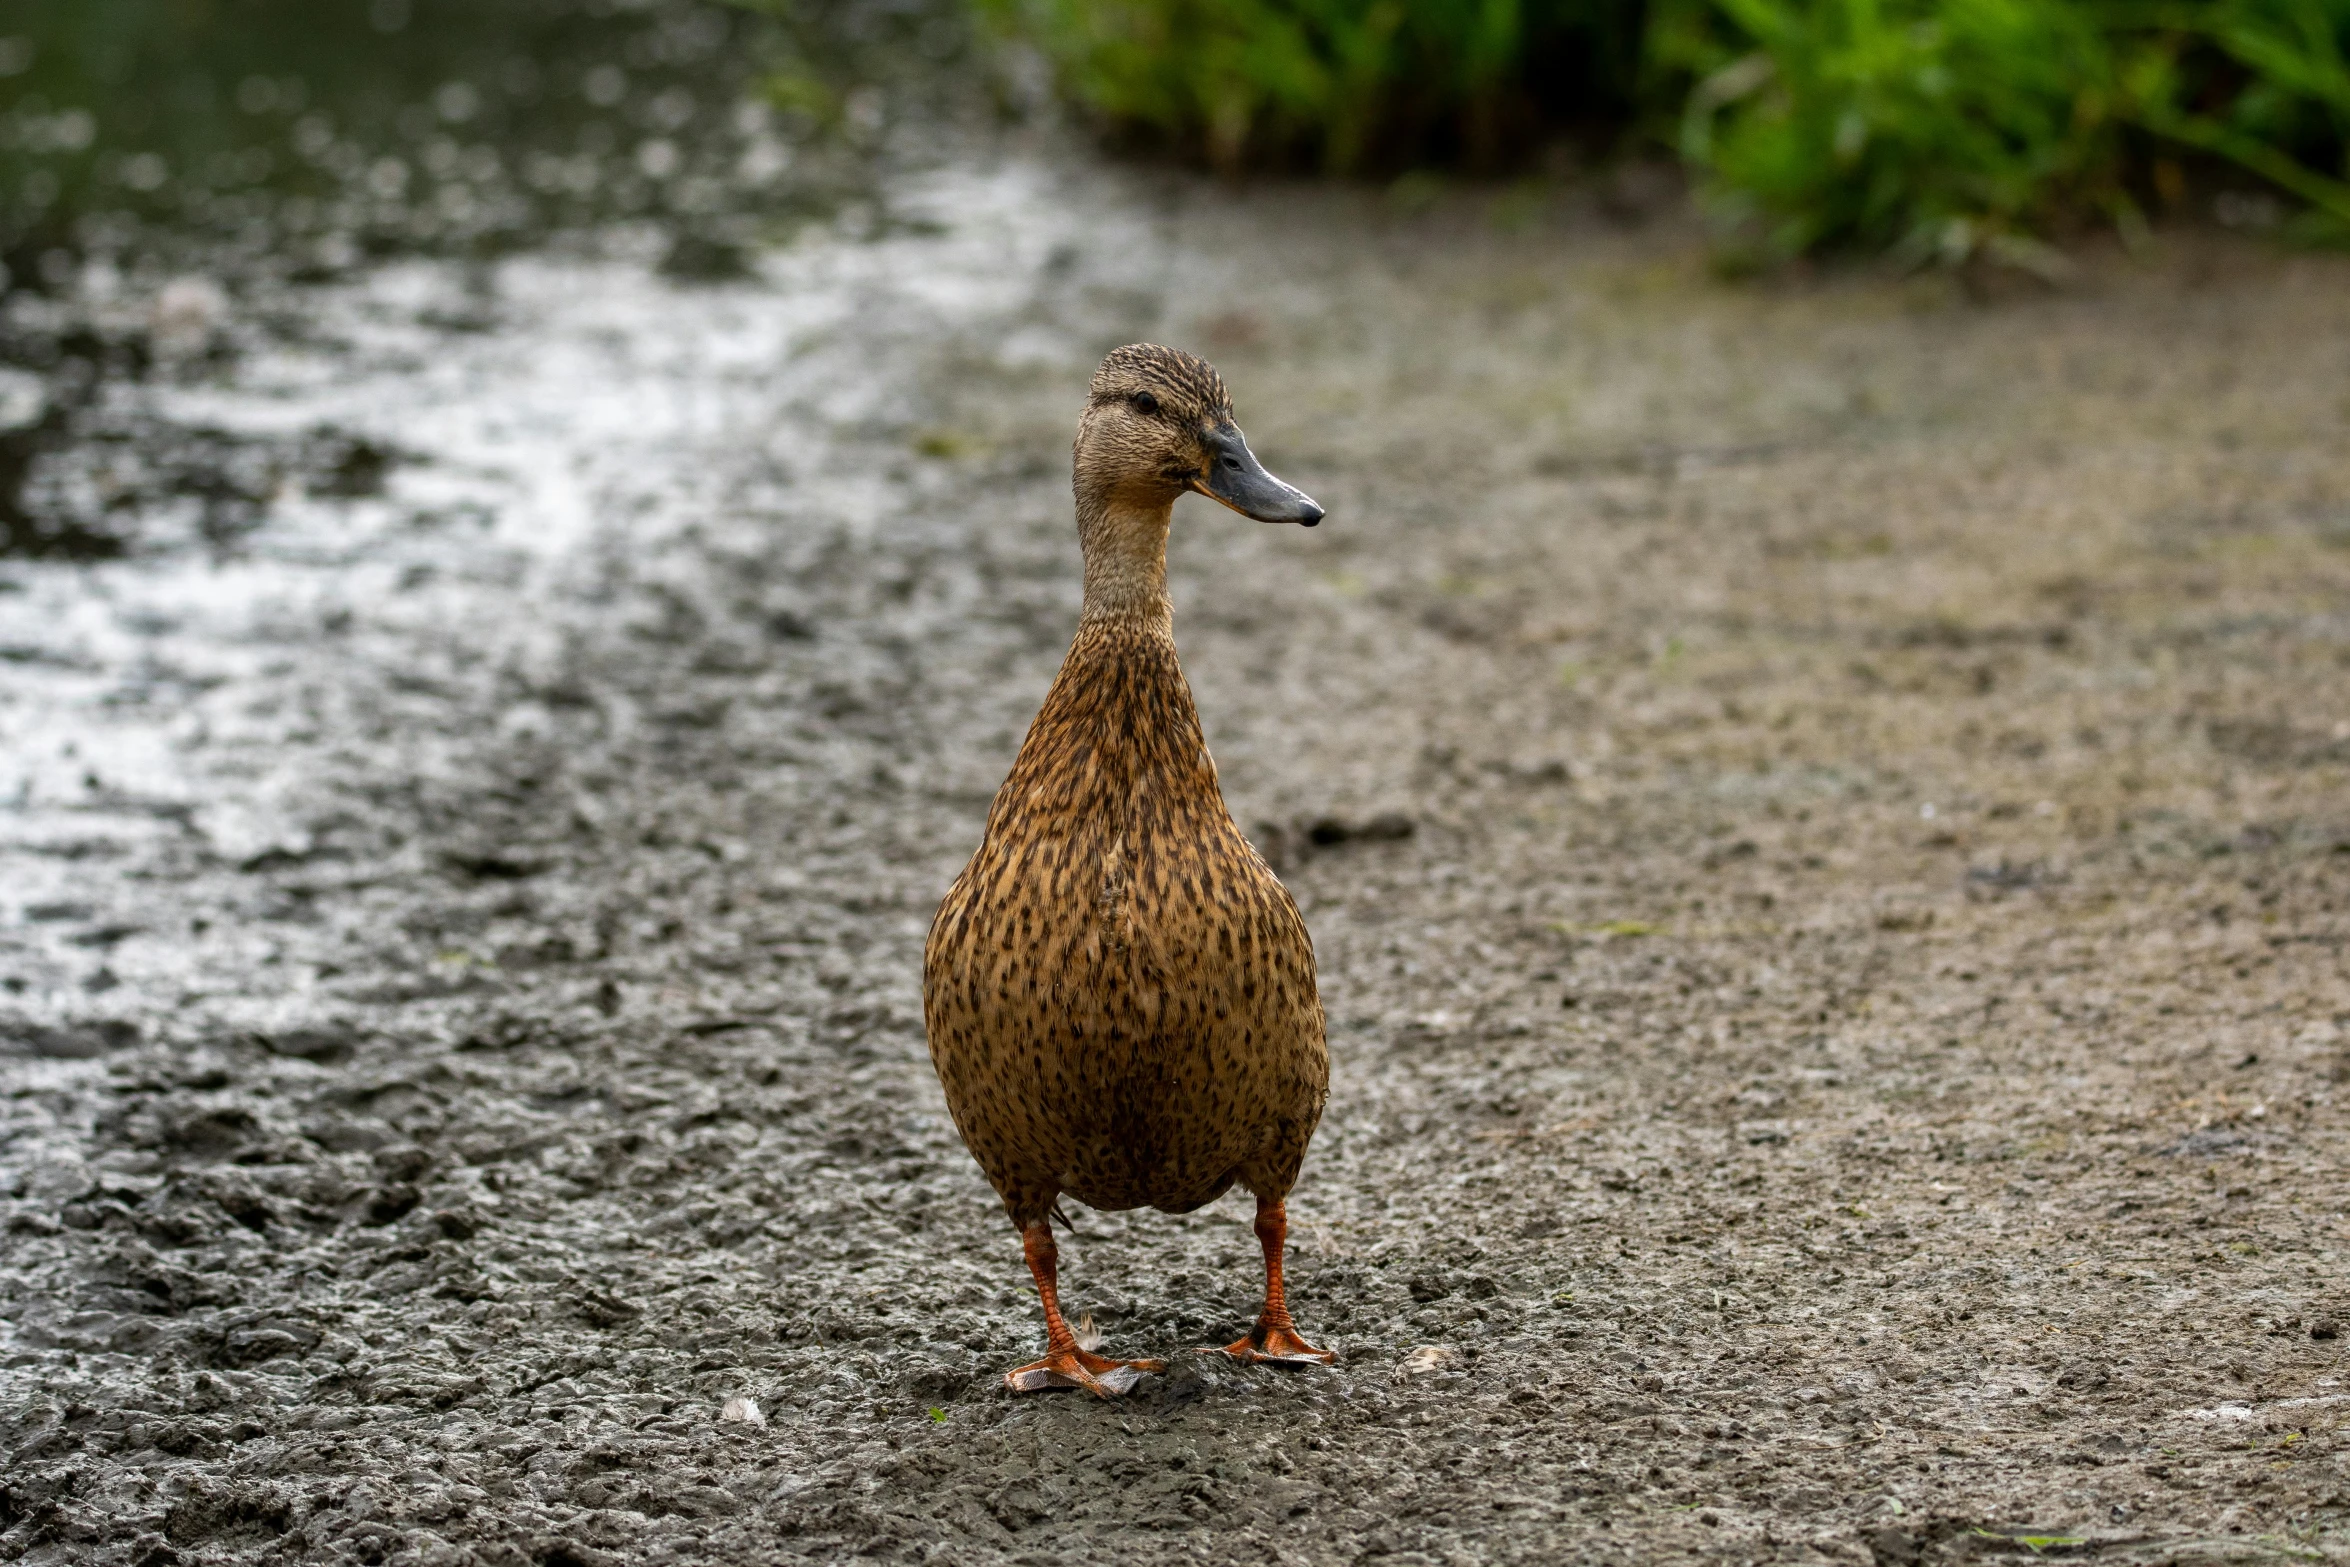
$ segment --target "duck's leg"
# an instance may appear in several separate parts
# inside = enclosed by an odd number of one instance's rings
[[[1057,1250],[1047,1218],[1028,1220],[1022,1230],[1024,1254],[1042,1302],[1048,1337],[1046,1356],[1006,1373],[1005,1382],[1013,1392],[1030,1392],[1061,1388],[1082,1387],[1102,1397],[1122,1395],[1137,1385],[1143,1372],[1163,1369],[1161,1361],[1120,1361],[1092,1354],[1081,1348],[1062,1315],[1057,1296]]]
[[[1223,1348],[1223,1352],[1240,1360],[1295,1365],[1330,1364],[1334,1353],[1309,1345],[1298,1332],[1284,1301],[1283,1265],[1286,1240],[1286,1218],[1283,1200],[1259,1195],[1255,1231],[1263,1251],[1266,1275],[1265,1307],[1247,1336]]]

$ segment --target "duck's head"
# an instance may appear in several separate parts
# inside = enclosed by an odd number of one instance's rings
[[[1075,447],[1075,486],[1081,511],[1162,511],[1187,489],[1203,494],[1254,520],[1313,526],[1323,519],[1324,510],[1306,494],[1269,473],[1256,459],[1235,421],[1228,393],[1216,369],[1196,356],[1156,345],[1136,344],[1112,350],[1094,375]]]

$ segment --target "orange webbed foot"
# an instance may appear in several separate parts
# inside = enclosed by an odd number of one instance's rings
[[[1163,1362],[1152,1360],[1121,1361],[1073,1348],[1048,1353],[1045,1357],[1005,1373],[1005,1383],[1012,1392],[1022,1393],[1081,1387],[1103,1398],[1126,1395],[1138,1384],[1143,1373],[1163,1371]]]
[[[1314,1347],[1306,1342],[1289,1321],[1271,1322],[1260,1319],[1247,1336],[1221,1349],[1221,1353],[1244,1362],[1299,1366],[1332,1364],[1334,1352]]]

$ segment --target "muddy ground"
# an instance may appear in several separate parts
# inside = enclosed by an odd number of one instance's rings
[[[146,429],[206,430],[269,476],[233,537],[157,485],[155,546],[103,563],[0,562],[0,1198],[0,1558],[46,1563],[952,1561],[1936,1563],[2043,1551],[2135,1563],[2350,1558],[2350,339],[2344,262],[2183,232],[2145,261],[2092,253],[2061,290],[1868,277],[1722,284],[1678,221],[1469,194],[1408,215],[1367,194],[1217,189],[1017,156],[928,178],[881,237],[808,238],[723,287],[660,281],[654,256],[400,264],[239,298],[205,351],[114,391],[128,435],[56,483],[127,484]],[[1184,503],[1173,553],[1179,636],[1235,811],[1279,859],[1316,935],[1333,1032],[1334,1095],[1294,1203],[1298,1315],[1340,1364],[1300,1376],[1185,1357],[1244,1324],[1258,1285],[1241,1196],[1189,1217],[1077,1213],[1063,1280],[1114,1350],[1178,1360],[1122,1404],[1002,1392],[1040,1331],[1014,1238],[945,1116],[920,1033],[920,941],[1064,648],[1078,601],[1066,444],[1093,356],[1145,336],[1216,358],[1262,455],[1332,509],[1308,534]],[[134,287],[86,305],[133,336],[149,307]]]

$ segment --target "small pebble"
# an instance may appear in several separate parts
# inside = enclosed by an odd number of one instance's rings
[[[158,292],[150,313],[151,339],[157,352],[168,357],[195,355],[210,346],[228,311],[230,301],[221,286],[206,276],[185,276],[168,281]]]

